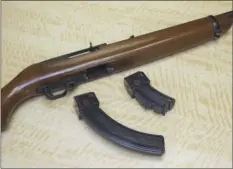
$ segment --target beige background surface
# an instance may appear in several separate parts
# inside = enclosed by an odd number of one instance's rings
[[[1,163],[2,167],[232,167],[232,29],[218,41],[209,43],[199,47],[147,65],[109,77],[98,80],[81,86],[66,97],[55,101],[50,101],[42,97],[31,100],[22,105],[13,116],[9,130],[2,134],[2,152]],[[193,2],[66,2],[2,2],[2,85],[6,84],[23,69],[33,63],[83,48],[88,46],[90,40],[95,45],[105,42],[109,43],[128,38],[131,34],[138,35],[209,15],[213,15],[231,10],[232,2],[209,1],[205,2],[198,1]],[[102,109],[110,116],[128,127],[144,132],[164,135],[166,143],[166,153],[160,158],[132,152],[111,143],[92,131],[86,123],[77,119],[74,105],[73,96],[90,91],[94,91],[100,100]],[[150,79],[153,86],[176,99],[176,106],[165,117],[158,115],[151,111],[146,111],[127,95],[122,82],[124,77],[138,70],[144,71]]]

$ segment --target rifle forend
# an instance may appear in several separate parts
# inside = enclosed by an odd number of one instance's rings
[[[18,74],[14,79],[1,89],[1,131],[5,130],[12,114],[19,105],[24,101],[34,96],[44,95],[49,99],[57,99],[64,96],[67,92],[69,90],[82,83],[116,73],[160,59],[179,52],[183,50],[186,50],[212,40],[218,39],[220,37],[230,29],[233,22],[233,11],[232,11],[213,16],[209,16],[171,27],[146,34],[135,37],[133,36],[128,39],[110,44],[103,44],[72,53],[31,65]],[[53,93],[60,90],[64,90],[63,93],[56,95]]]

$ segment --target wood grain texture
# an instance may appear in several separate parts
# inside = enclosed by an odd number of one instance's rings
[[[66,97],[55,101],[50,101],[42,97],[36,98],[21,106],[13,116],[9,130],[2,134],[2,140],[1,149],[2,153],[1,162],[2,167],[121,167],[232,167],[232,29],[217,42],[212,42],[191,50],[122,73],[88,83],[77,88]],[[7,83],[26,67],[34,63],[86,47],[91,40],[93,44],[109,43],[128,38],[131,34],[138,35],[195,19],[212,14],[217,14],[231,10],[232,2],[228,1],[201,1],[191,2],[185,1],[165,2],[74,2],[2,2],[2,86]],[[94,90],[100,101],[102,109],[111,117],[125,125],[139,131],[164,135],[166,143],[166,154],[161,158],[134,153],[111,143],[97,134],[83,121],[78,121],[74,106],[73,96]],[[128,75],[139,70],[144,71],[150,79],[153,86],[176,99],[176,106],[164,117],[158,115],[151,111],[147,111],[140,107],[137,102],[129,97],[123,85],[123,78]]]

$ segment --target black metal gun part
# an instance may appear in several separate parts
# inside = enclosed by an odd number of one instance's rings
[[[164,115],[170,110],[174,107],[175,101],[175,99],[162,93],[151,86],[149,78],[143,72],[139,71],[137,72],[132,74],[124,78],[124,84],[126,89],[128,93],[131,97],[136,99],[144,108],[148,109],[152,109],[156,112],[161,114]]]
[[[117,144],[126,148],[140,152],[155,155],[162,155],[165,151],[165,143],[163,135],[156,135],[144,133],[131,129],[121,124],[114,120],[105,113],[99,106],[99,101],[96,96],[94,92],[88,92],[90,93],[85,93],[74,97],[77,105],[77,112],[80,119],[84,119],[93,129],[104,137]]]

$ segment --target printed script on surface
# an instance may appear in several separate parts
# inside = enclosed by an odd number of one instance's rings
[[[42,96],[25,102],[13,115],[10,127],[1,137],[1,167],[126,167],[232,167],[232,28],[225,36],[218,40],[149,64],[85,84],[80,86],[67,96],[57,100],[51,101]],[[132,35],[136,36],[210,15],[214,15],[232,10],[232,1],[193,1],[135,2],[67,2],[63,1],[57,2],[28,1],[22,2],[10,2],[4,1],[2,5],[2,86],[5,85],[21,71],[31,64],[84,48],[88,47],[90,41],[95,45],[114,42],[128,38]],[[161,157],[150,156],[133,152],[112,143],[96,133],[83,121],[78,121],[73,96],[91,91],[95,92],[100,102],[100,106],[110,117],[126,126],[139,131],[154,134],[162,134],[165,138],[166,153]],[[164,116],[157,114],[150,110],[145,110],[133,99],[127,94],[123,84],[123,78],[139,70],[144,72],[151,81],[151,85],[160,91],[176,99],[175,107]]]

